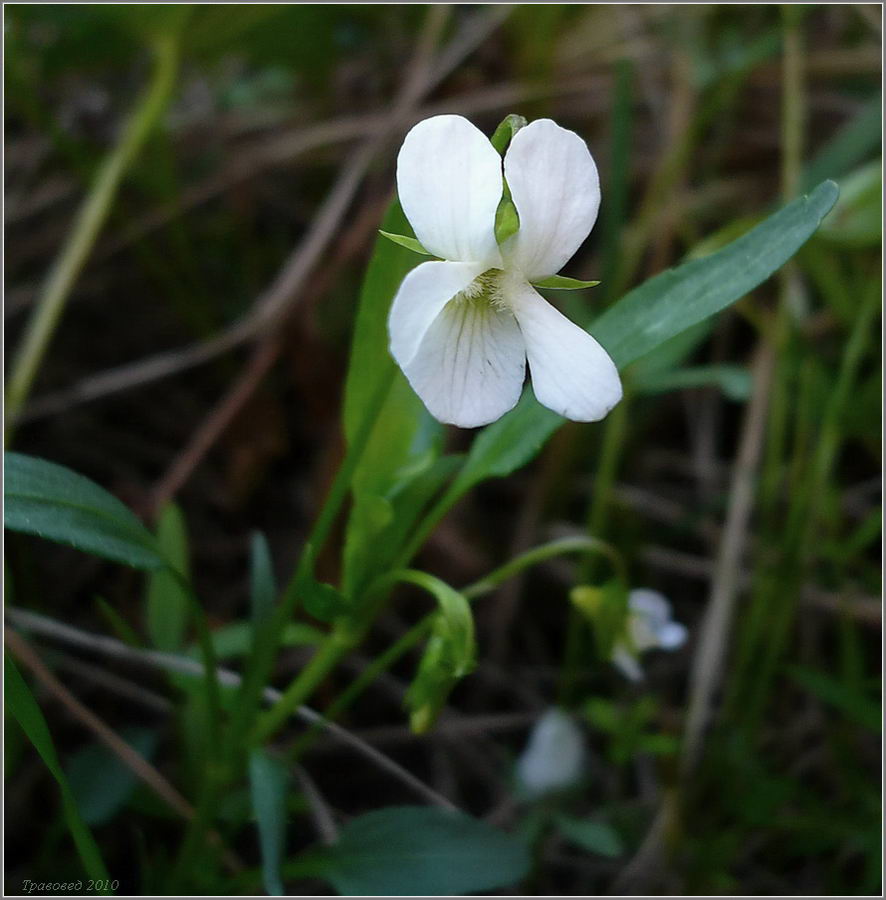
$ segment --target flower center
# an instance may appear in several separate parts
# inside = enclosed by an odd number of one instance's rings
[[[507,299],[507,286],[511,280],[508,272],[498,269],[489,269],[471,282],[465,289],[455,296],[454,301],[458,303],[468,302],[480,305],[484,307],[491,307],[499,311],[510,309],[510,305]]]

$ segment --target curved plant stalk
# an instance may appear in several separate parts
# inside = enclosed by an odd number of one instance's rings
[[[341,625],[333,631],[309,664],[291,684],[281,700],[261,720],[255,736],[258,741],[266,740],[305,699],[343,656],[358,643],[365,629],[358,631],[351,625]],[[529,550],[459,591],[469,601],[489,593],[527,568],[557,556],[576,553],[600,554],[606,557],[621,578],[626,576],[623,560],[612,545],[589,536],[579,535],[552,541]],[[324,719],[333,719],[354,702],[367,686],[428,635],[436,613],[430,613],[403,635],[371,664],[333,703],[324,714]],[[384,574],[368,589],[369,625],[379,605],[397,583],[409,582],[432,592],[428,583],[439,580],[421,571],[403,569]],[[297,760],[317,735],[319,729],[313,728],[299,738],[288,754],[289,761]]]
[[[171,32],[158,36],[154,43],[155,62],[150,84],[132,113],[116,145],[103,160],[93,183],[78,212],[67,239],[55,261],[37,301],[14,359],[6,392],[6,442],[11,442],[17,418],[25,403],[40,365],[60,320],[70,293],[107,219],[122,181],[167,105],[175,85],[180,49],[179,32]]]

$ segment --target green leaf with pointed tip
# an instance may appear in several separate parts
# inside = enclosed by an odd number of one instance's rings
[[[718,387],[729,399],[740,402],[749,398],[753,384],[752,374],[747,367],[733,364],[715,364],[713,365],[689,367],[663,372],[652,377],[634,380],[633,387],[636,392],[644,394],[656,394],[681,389],[701,387]]]
[[[277,588],[270,551],[266,538],[262,533],[257,531],[252,534],[251,545],[250,588],[251,624],[256,627],[272,614],[277,593]]]
[[[834,204],[839,193],[836,184],[826,180],[806,197],[798,198],[719,251],[701,259],[695,259],[655,276],[633,290],[596,320],[590,330],[620,369],[682,332],[726,308],[772,275],[809,239]],[[468,458],[448,495],[453,502],[476,484],[490,477],[503,477],[531,460],[564,420],[560,416],[541,406],[527,389],[516,408],[488,427],[474,440]]]
[[[433,257],[433,254],[426,250],[417,239],[403,235],[391,233],[379,230],[379,234],[396,244],[418,254]]]
[[[574,290],[590,288],[599,285],[601,281],[584,281],[563,276],[555,275],[541,281],[533,282],[533,286],[544,289],[559,290]]]
[[[65,820],[87,874],[91,879],[109,884],[109,876],[94,836],[80,814],[75,797],[58,758],[49,728],[41,710],[29,688],[8,653],[5,657],[4,694],[7,708],[38,753],[60,788]],[[111,893],[108,889],[102,893]]]
[[[124,808],[136,789],[139,782],[135,772],[102,742],[94,741],[81,748],[68,760],[65,770],[80,813],[88,826],[97,827],[108,823]],[[142,757],[150,762],[158,744],[159,732],[155,729],[142,726],[128,726],[120,729],[120,736]]]
[[[498,126],[490,139],[493,146],[502,157],[514,136],[521,128],[525,127],[528,123],[525,117],[515,114],[509,114],[505,118]]]
[[[416,257],[404,247],[379,236],[363,282],[353,340],[345,394],[344,423],[346,436],[350,442],[359,428],[367,407],[386,383],[391,386],[352,479],[353,502],[347,524],[342,585],[349,596],[366,584],[386,564],[382,558],[393,559],[401,547],[392,543],[394,535],[382,533],[395,513],[391,511],[391,494],[400,488],[414,464],[422,458],[431,466],[442,448],[443,426],[431,417],[394,362],[389,352],[388,317],[392,301],[403,279],[417,263]],[[410,227],[397,201],[391,204],[382,223],[384,234],[400,233]]]
[[[285,892],[281,879],[280,871],[285,851],[287,793],[289,777],[285,765],[259,748],[252,751],[249,760],[249,778],[251,799],[259,833],[262,862],[263,881],[267,893],[272,896],[283,896]]]
[[[55,463],[18,453],[6,452],[5,457],[5,526],[11,530],[36,535],[52,541],[70,545],[80,550],[140,569],[158,569],[167,564],[156,539],[124,504],[89,479]]]
[[[175,652],[182,646],[186,633],[189,614],[189,599],[182,584],[167,567],[151,573],[148,577],[145,613],[147,631],[153,646],[162,651]],[[189,552],[187,531],[183,515],[177,504],[169,503],[161,512],[157,528],[157,544],[165,557],[186,580],[189,576]]]

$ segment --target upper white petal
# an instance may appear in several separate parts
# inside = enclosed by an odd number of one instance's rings
[[[433,416],[443,422],[465,427],[477,427],[494,421],[515,406],[521,394],[525,369],[525,351],[521,332],[512,314],[481,302],[453,301],[446,306],[427,331],[412,361],[403,367],[406,377]]]
[[[520,221],[519,231],[504,245],[503,252],[529,280],[536,281],[557,273],[588,236],[595,222],[600,202],[599,179],[596,166],[584,140],[573,132],[559,126],[550,119],[539,119],[519,130],[511,142],[504,161],[504,172]]]
[[[621,400],[622,390],[617,369],[608,354],[592,336],[569,320],[544,299],[527,283],[514,288],[507,298],[523,333],[534,394],[541,404],[571,420],[587,422],[601,419]]]
[[[401,205],[419,240],[429,252],[446,260],[486,262],[488,268],[501,263],[494,233],[495,214],[502,194],[501,158],[486,136],[466,119],[455,115],[440,115],[420,121],[407,134],[398,156],[397,181]]]
[[[429,261],[421,264],[409,272],[404,278],[392,303],[388,320],[391,354],[401,367],[405,367],[414,357],[428,329],[449,301],[485,270],[485,263]]]

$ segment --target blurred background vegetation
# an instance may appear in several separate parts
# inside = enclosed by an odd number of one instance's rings
[[[480,667],[457,690],[435,733],[412,737],[400,707],[414,658],[382,677],[342,721],[474,814],[513,828],[519,820],[508,772],[533,720],[559,697],[583,717],[592,751],[591,773],[577,810],[606,817],[625,843],[615,858],[590,853],[556,835],[543,842],[526,893],[855,894],[880,891],[881,31],[880,6],[555,5],[499,6],[241,5],[182,7],[36,5],[6,6],[6,334],[11,355],[82,200],[162,64],[170,83],[77,277],[15,433],[14,446],[92,476],[149,520],[174,497],[188,525],[191,569],[215,629],[245,619],[250,533],[264,531],[281,574],[290,570],[342,452],[339,405],[360,281],[392,189],[396,148],[412,121],[441,111],[465,114],[489,134],[507,112],[554,119],[585,137],[600,167],[603,201],[599,225],[565,274],[604,283],[566,302],[580,320],[681,258],[715,250],[786,200],[830,176],[842,187],[839,204],[792,264],[733,308],[668,351],[689,362],[690,381],[664,381],[662,355],[635,364],[624,404],[602,425],[564,427],[530,468],[475,491],[438,529],[423,551],[422,566],[460,585],[546,538],[587,527],[623,550],[635,583],[665,592],[693,637],[679,653],[649,656],[646,682],[633,686],[598,660],[567,599],[577,574],[567,563],[542,566],[477,606]],[[151,892],[180,840],[181,825],[51,698],[40,695],[63,763],[122,892]],[[7,539],[7,602],[141,646],[157,642],[142,575],[57,547],[18,537]],[[188,795],[199,758],[199,723],[189,706],[171,706],[168,681],[79,651],[38,645],[72,690]],[[24,877],[80,877],[51,778],[14,723],[6,722],[6,890],[16,893]],[[409,799],[345,748],[326,740],[304,760],[337,817]],[[354,673],[415,620],[407,593],[352,669]],[[227,812],[237,852],[254,865],[255,837],[243,824],[245,796],[231,795]],[[294,843],[312,839],[305,798],[292,796]],[[228,893],[232,885],[210,869],[194,891]],[[721,597],[736,597],[734,613],[717,622],[704,614]],[[290,674],[306,657],[295,647],[285,659]],[[712,672],[710,697],[691,673]],[[329,554],[322,575],[335,581],[336,554]]]

